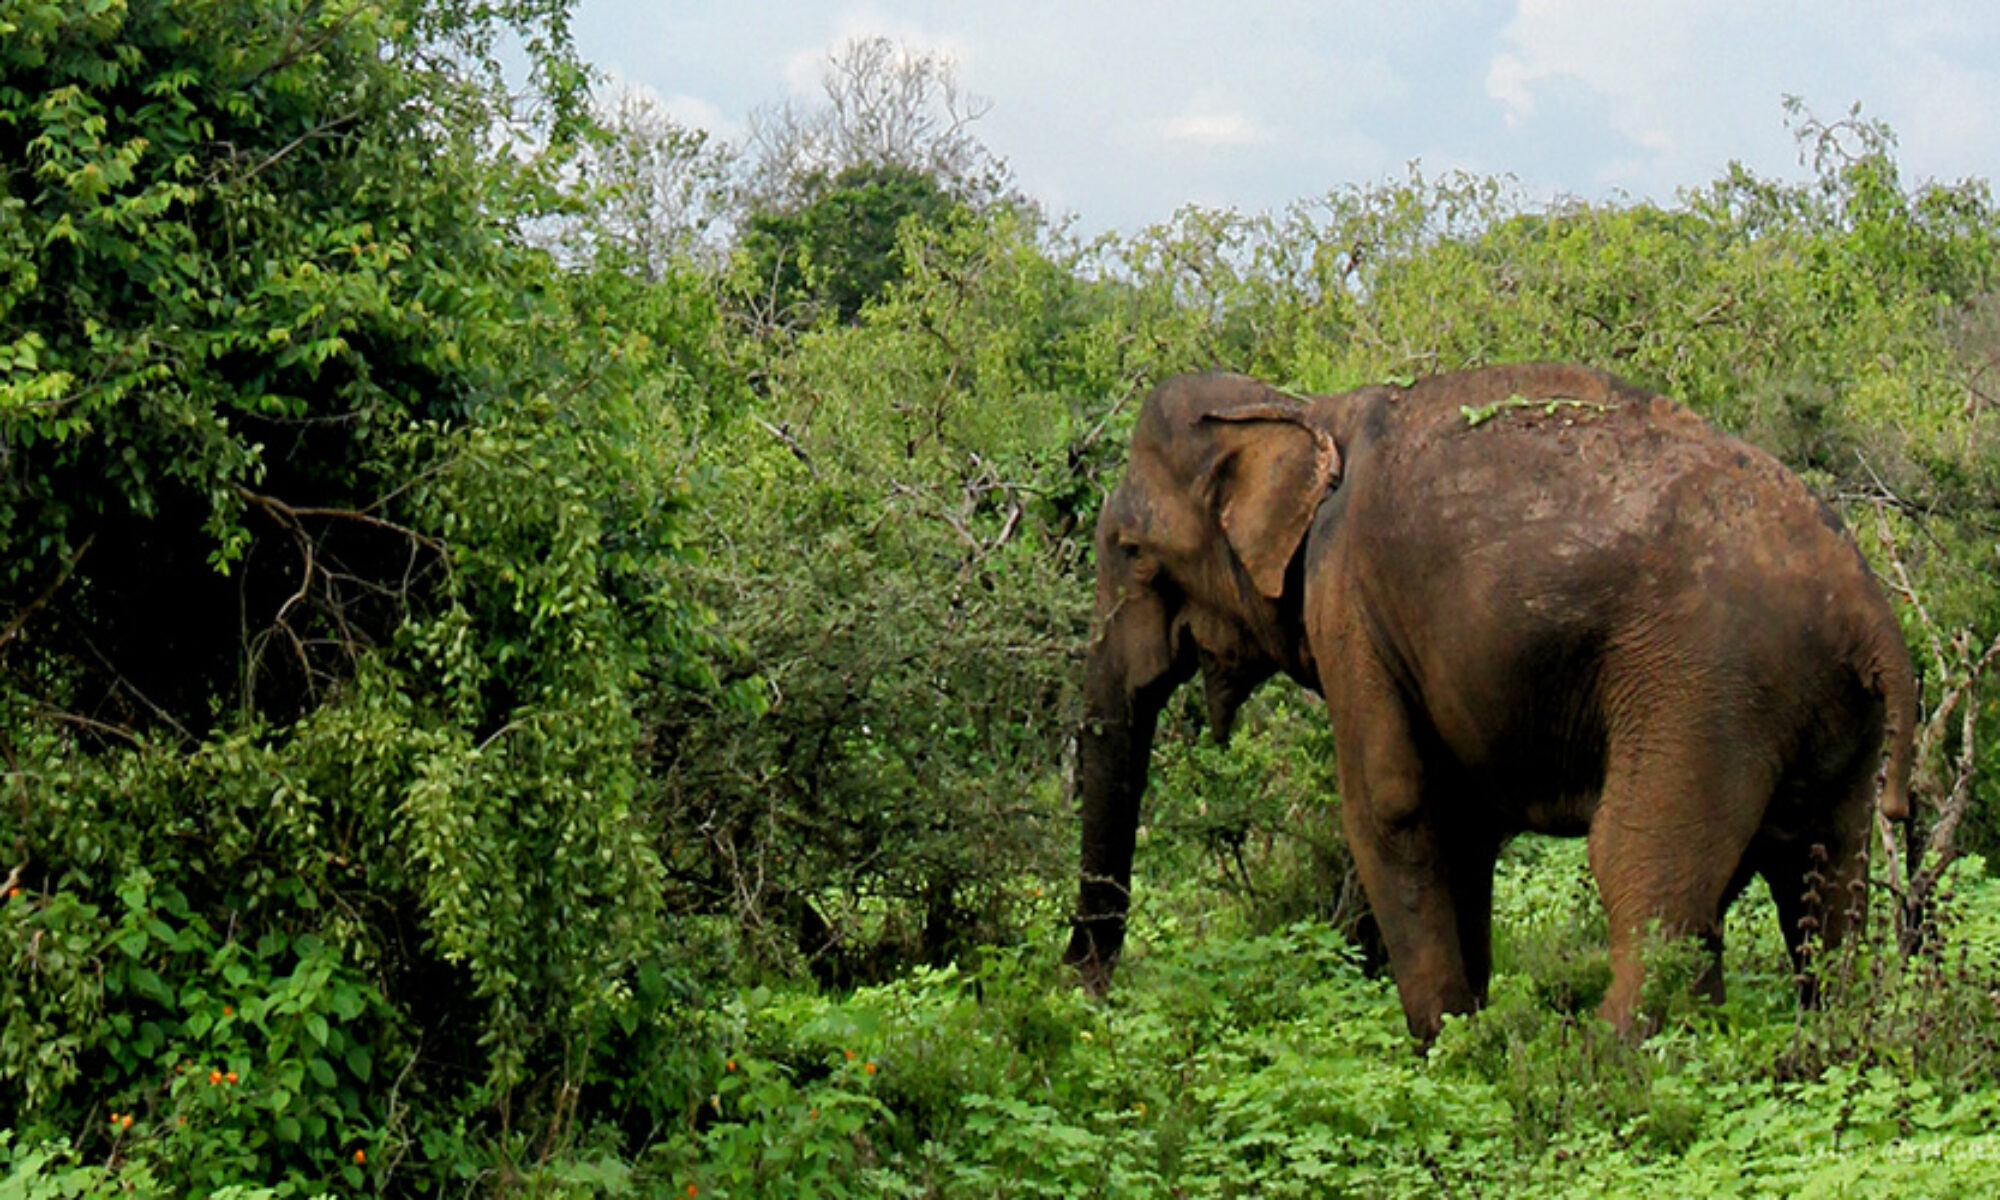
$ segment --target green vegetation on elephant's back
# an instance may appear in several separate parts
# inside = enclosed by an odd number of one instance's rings
[[[1970,799],[1957,844],[2000,852],[1989,765],[1996,713],[1928,630],[1993,635],[2000,472],[1991,376],[2000,359],[2000,217],[1984,184],[1906,186],[1885,129],[1791,112],[1812,175],[1797,185],[1730,172],[1673,204],[1530,205],[1507,180],[1413,174],[1253,217],[1190,208],[1159,228],[1079,244],[1002,187],[917,162],[991,163],[977,154],[829,163],[715,222],[666,213],[653,239],[630,196],[719,195],[728,156],[672,127],[607,161],[697,172],[694,191],[570,168],[594,146],[561,0],[472,5],[395,0],[0,0],[0,1095],[0,1196],[219,1195],[1128,1196],[1970,1193],[1995,1176],[2000,894],[1973,858],[1925,903],[1921,952],[1905,960],[1887,934],[1828,964],[1826,1010],[1797,1014],[1774,916],[1758,892],[1731,915],[1728,1006],[1693,1006],[1678,946],[1656,956],[1653,1040],[1620,1042],[1588,1016],[1607,983],[1602,924],[1577,845],[1524,841],[1502,863],[1493,1005],[1413,1055],[1389,984],[1364,972],[1368,922],[1340,835],[1331,734],[1312,697],[1274,684],[1247,708],[1227,752],[1206,741],[1199,695],[1178,696],[1165,714],[1141,836],[1133,941],[1111,1001],[1090,1003],[1057,976],[1077,861],[1070,775],[1096,516],[1146,389],[1172,372],[1222,366],[1310,392],[1513,359],[1578,359],[1674,395],[1776,453],[1846,518],[1875,564],[1925,605],[1907,622],[1929,698],[1974,697],[1936,729],[1932,802],[1963,766]],[[522,47],[533,108],[513,101],[496,47]]]

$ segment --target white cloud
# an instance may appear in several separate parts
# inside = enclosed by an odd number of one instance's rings
[[[605,80],[596,91],[597,103],[607,109],[616,106],[620,97],[629,94],[637,97],[684,128],[705,130],[713,136],[729,142],[742,134],[741,123],[729,117],[719,105],[702,97],[683,93],[664,95],[650,83],[631,80],[615,68],[605,69]]]
[[[1869,111],[1888,116],[1902,143],[1899,158],[1912,180],[1928,177],[1947,183],[1969,174],[1990,175],[1995,148],[1993,113],[2000,108],[2000,75],[1979,51],[1982,38],[1990,46],[1995,38],[1991,11],[1982,13],[1983,25],[1961,12],[1943,10],[1902,14],[1887,26],[1887,52],[1868,95]]]
[[[1901,139],[1900,161],[1911,180],[1978,173],[1997,141],[1989,115],[2000,106],[2000,77],[1991,66],[2000,24],[1987,0],[1908,0],[1889,12],[1864,0],[1827,0],[1809,13],[1792,6],[1743,4],[1730,0],[1659,0],[1617,5],[1588,0],[1520,0],[1486,60],[1484,91],[1517,146],[1527,149],[1551,137],[1584,137],[1606,128],[1623,143],[1595,147],[1594,183],[1664,199],[1676,188],[1709,179],[1731,158],[1768,173],[1796,170],[1796,150],[1778,118],[1780,96],[1796,94],[1825,119],[1838,116],[1859,99],[1867,116],[1885,118]]]
[[[1704,33],[1721,32],[1731,6],[1712,0],[1651,0],[1642,4],[1605,4],[1592,0],[1520,0],[1516,15],[1501,37],[1509,47],[1493,57],[1486,80],[1486,92],[1505,107],[1508,127],[1517,128],[1536,114],[1536,87],[1557,80],[1574,80],[1608,102],[1610,119],[1624,134],[1643,144],[1662,148],[1672,143],[1666,120],[1675,109],[1686,107],[1716,48],[1699,47]]]
[[[1492,60],[1485,82],[1487,94],[1500,101],[1506,110],[1504,117],[1507,127],[1511,129],[1517,128],[1535,112],[1535,96],[1531,85],[1538,77],[1520,57],[1512,53],[1501,53]]]
[[[1825,71],[1828,54],[1813,24],[1794,12],[1725,0],[1650,0],[1635,4],[1605,4],[1592,0],[1520,0],[1487,63],[1483,91],[1499,107],[1504,127],[1531,153],[1559,138],[1597,142],[1587,178],[1592,186],[1667,199],[1676,187],[1711,177],[1734,157],[1773,167],[1772,151],[1784,152],[1778,100],[1786,92],[1809,92],[1809,81]]]
[[[1270,131],[1219,89],[1205,88],[1196,92],[1180,114],[1159,123],[1159,135],[1169,144],[1200,149],[1227,149],[1261,145],[1273,140]]]
[[[726,140],[735,138],[740,132],[738,123],[730,119],[719,106],[703,98],[678,93],[660,100],[660,107],[677,123],[688,128],[705,130]]]

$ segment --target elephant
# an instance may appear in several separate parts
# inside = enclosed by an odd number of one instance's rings
[[[1646,930],[1705,940],[1713,957],[1695,987],[1719,1001],[1721,916],[1754,874],[1771,888],[1794,962],[1802,965],[1808,928],[1838,944],[1862,904],[1874,803],[1890,820],[1906,818],[1916,706],[1912,664],[1893,609],[1838,515],[1771,455],[1713,428],[1684,406],[1593,369],[1554,363],[1486,367],[1303,399],[1237,374],[1184,375],[1162,383],[1142,402],[1122,479],[1103,504],[1095,535],[1096,591],[1076,760],[1082,875],[1065,961],[1094,993],[1107,989],[1125,936],[1136,829],[1159,712],[1177,686],[1201,674],[1210,732],[1225,745],[1239,705],[1279,672],[1322,696],[1332,725],[1342,826],[1378,926],[1408,1027],[1426,1045],[1445,1018],[1483,1005],[1491,969],[1491,890],[1498,851],[1520,832],[1582,837],[1608,920],[1612,978],[1598,1013],[1628,1034],[1639,1016]]]

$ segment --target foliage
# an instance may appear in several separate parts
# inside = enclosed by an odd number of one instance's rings
[[[1363,976],[1340,936],[1311,923],[1267,934],[1158,924],[1109,1005],[1095,1006],[1064,987],[1044,954],[996,953],[975,973],[928,969],[842,997],[807,991],[748,990],[724,1008],[733,1056],[713,1069],[717,1089],[682,1134],[664,1141],[639,1176],[666,1190],[738,1197],[789,1194],[784,1165],[809,1162],[814,1194],[955,1196],[1560,1195],[1658,1191],[1739,1195],[1952,1193],[1990,1174],[1992,1090],[1941,1059],[1924,1057],[1931,1019],[1978,995],[1984,1006],[1967,1029],[1991,1039],[2000,1018],[1987,998],[1996,884],[1977,871],[1960,873],[1965,921],[1952,927],[1949,952],[1980,964],[1938,986],[1887,985],[1904,1007],[1882,1012],[1885,992],[1845,993],[1822,1013],[1795,1014],[1783,949],[1766,901],[1731,922],[1739,992],[1719,1014],[1691,1007],[1643,1047],[1547,999],[1546,980],[1520,954],[1551,937],[1583,948],[1591,933],[1550,932],[1576,907],[1580,846],[1531,843],[1508,857],[1498,889],[1503,939],[1493,1008],[1451,1026],[1428,1058],[1412,1055],[1388,984]],[[1800,1047],[1866,1021],[1868,1054],[1804,1067]]]
[[[728,705],[707,671],[705,617],[679,589],[687,429],[728,408],[734,384],[717,379],[717,307],[684,270],[644,291],[611,269],[565,271],[522,240],[546,193],[542,164],[493,154],[486,132],[512,112],[488,55],[502,30],[531,43],[556,131],[573,92],[560,7],[178,1],[0,8],[0,162],[6,369],[0,416],[5,761],[6,971],[0,985],[0,1106],[43,1173],[72,1161],[109,1162],[125,1183],[177,1194],[254,1181],[283,1193],[530,1181],[569,1162],[587,1089],[592,1126],[651,1100],[652,1075],[685,1059],[682,970],[661,902],[660,827],[640,785],[641,704],[689,689]]]
[[[809,323],[819,311],[841,322],[853,322],[866,302],[875,299],[903,275],[903,260],[896,252],[898,232],[904,221],[935,225],[947,216],[953,203],[939,182],[929,175],[887,163],[850,167],[810,188],[811,199],[795,210],[763,211],[750,215],[741,245],[746,260],[740,267],[745,302],[793,323]]]
[[[1013,297],[1067,285],[1003,217],[1001,229],[968,222],[944,231],[904,228],[904,243],[918,258],[886,309],[927,324],[938,336],[913,338],[898,318],[808,330],[760,371],[764,393],[750,417],[707,443],[715,500],[693,519],[709,550],[695,587],[738,652],[724,672],[761,677],[768,703],[761,711],[717,714],[704,704],[661,710],[662,776],[676,817],[672,866],[683,888],[677,907],[735,915],[763,958],[812,965],[826,978],[866,976],[913,957],[936,963],[1006,929],[1030,892],[1053,886],[1064,833],[1059,779],[1051,768],[1070,736],[1069,676],[1086,617],[1073,581],[1078,551],[1062,493],[1066,440],[1074,431],[1059,393],[1043,392],[1041,424],[1028,430],[995,415],[1021,409],[1039,348],[1015,335]]]

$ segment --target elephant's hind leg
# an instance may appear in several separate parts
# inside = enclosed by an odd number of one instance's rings
[[[1644,976],[1643,958],[1648,936],[1702,938],[1710,958],[1697,986],[1713,1000],[1721,1000],[1720,943],[1722,910],[1746,877],[1740,868],[1771,794],[1773,771],[1754,763],[1733,762],[1715,753],[1716,739],[1701,739],[1680,753],[1666,754],[1655,739],[1653,753],[1613,759],[1588,835],[1589,859],[1608,917],[1613,980],[1599,1013],[1622,1031],[1630,1032],[1639,1014]]]
[[[1860,928],[1865,919],[1868,857],[1876,788],[1873,754],[1854,767],[1849,777],[1829,789],[1835,801],[1821,818],[1790,837],[1759,839],[1756,864],[1771,890],[1798,981],[1800,1002],[1809,1008],[1819,1003],[1818,979],[1809,960],[1815,948],[1829,950],[1838,948],[1850,931]]]

